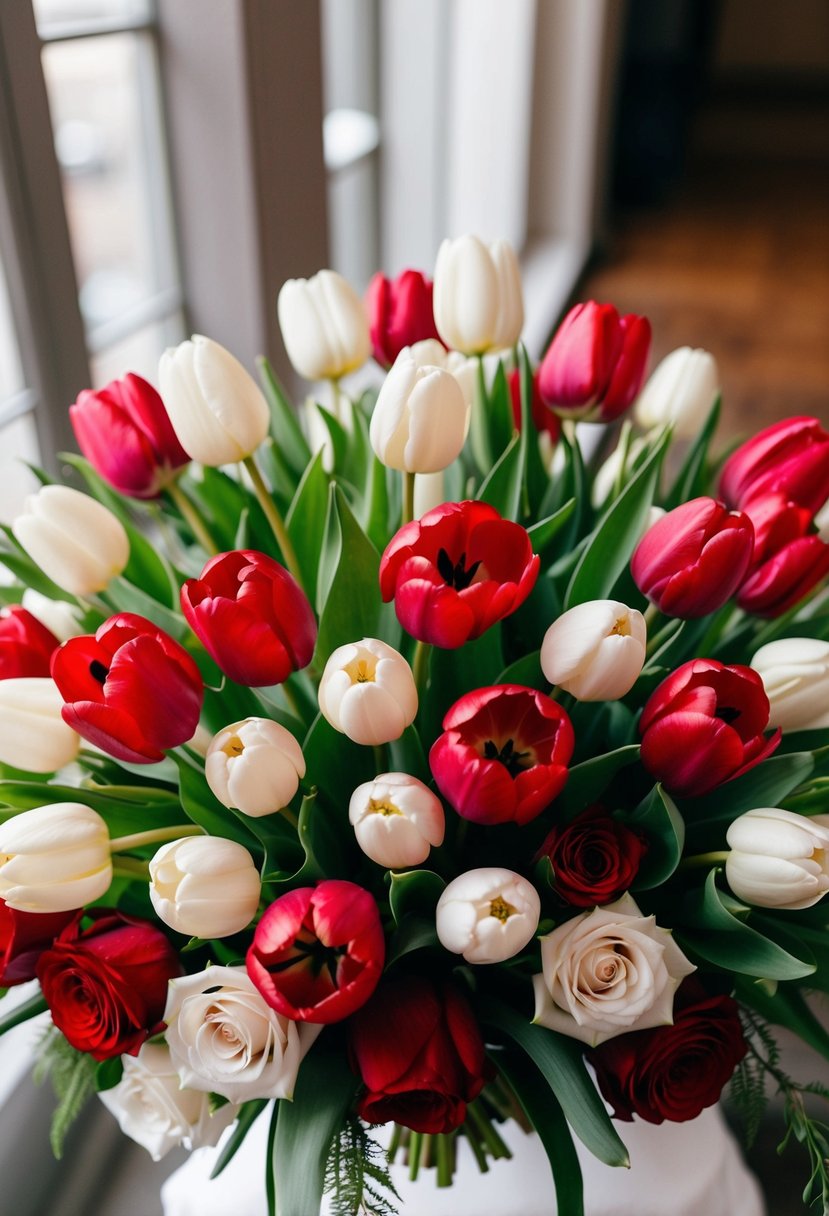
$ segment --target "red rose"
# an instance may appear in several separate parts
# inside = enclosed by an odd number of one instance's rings
[[[352,1066],[360,1075],[368,1090],[357,1103],[357,1114],[370,1124],[394,1121],[421,1133],[448,1133],[462,1124],[466,1116],[466,1105],[480,1093],[485,1081],[485,1053],[481,1033],[467,1000],[454,985],[412,976],[383,982],[374,997],[349,1023]]]
[[[595,1069],[600,1090],[619,1120],[632,1121],[633,1114],[653,1124],[688,1121],[718,1101],[722,1091],[747,1049],[736,1002],[728,996],[707,996],[698,982],[685,982],[675,998],[673,1024],[617,1036],[607,1040],[588,1054]]]
[[[49,677],[51,656],[60,644],[58,639],[36,618],[20,605],[11,605],[0,610],[0,679],[27,677]]]
[[[54,913],[30,913],[9,907],[0,899],[0,986],[9,987],[34,979],[38,960],[44,951],[52,945],[56,936],[80,915],[76,910]]]
[[[42,953],[36,972],[53,1021],[70,1044],[100,1061],[122,1054],[136,1054],[143,1041],[161,1029],[169,979],[182,974],[178,956],[168,939],[150,922],[101,909],[91,927],[81,931],[77,921],[62,932],[51,948]]]
[[[591,907],[612,902],[629,889],[638,872],[647,844],[641,836],[609,815],[600,806],[591,806],[584,811],[571,822],[554,827],[542,845],[539,856],[548,856],[553,869],[555,891],[569,904],[580,907]]]
[[[377,272],[371,280],[365,297],[374,359],[386,369],[392,365],[403,348],[426,339],[441,341],[435,323],[433,313],[433,282],[417,270],[404,270],[394,281]]]

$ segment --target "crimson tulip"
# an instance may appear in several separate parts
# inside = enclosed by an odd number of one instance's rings
[[[352,1067],[361,1076],[367,1091],[357,1102],[357,1114],[368,1123],[396,1122],[418,1132],[437,1134],[451,1132],[465,1121],[467,1105],[481,1092],[487,1077],[483,1037],[468,1002],[457,986],[411,975],[385,981],[374,996],[349,1023],[349,1042]]]
[[[542,360],[538,373],[539,391],[545,404],[564,416],[590,421],[607,422],[619,416],[633,401],[642,385],[651,339],[651,328],[647,319],[634,314],[620,315],[612,305],[591,301],[574,306],[563,320]]]
[[[419,271],[410,269],[403,271],[394,281],[377,272],[369,283],[366,295],[366,303],[373,356],[382,367],[390,368],[403,348],[426,339],[441,340],[433,317],[433,283]]]
[[[631,572],[638,589],[666,615],[687,619],[701,617],[721,607],[738,589],[749,567],[754,546],[754,528],[748,516],[739,511],[729,512],[722,503],[706,496],[685,503],[664,515],[647,531],[635,550],[631,562]]]
[[[94,924],[82,930],[78,918],[68,925],[50,948],[41,955],[36,972],[54,1023],[72,1046],[100,1061],[124,1054],[136,1055],[143,1041],[162,1029],[169,980],[182,974],[178,954],[166,937],[153,923],[110,909],[96,910]]]
[[[448,711],[443,721],[444,732],[431,747],[429,763],[440,792],[462,817],[479,823],[492,824],[514,821],[521,825],[535,818],[561,791],[567,779],[567,767],[574,748],[574,732],[568,715],[553,699],[533,689],[508,684],[479,689],[462,696]]]
[[[68,640],[53,654],[52,677],[65,702],[62,711],[63,720],[80,735],[117,759],[135,763],[154,763],[162,759],[165,751],[191,739],[197,727],[203,696],[203,684],[197,665],[183,648],[153,623],[133,613],[120,613],[106,620],[93,635],[83,635]]]
[[[778,746],[781,736],[779,729],[767,739],[763,733],[768,723],[770,708],[761,677],[749,667],[737,665],[728,666],[714,659],[694,659],[680,666],[658,686],[646,703],[640,720],[641,760],[648,772],[664,784],[668,791],[681,797],[701,796],[747,771],[770,755]]]
[[[541,434],[547,434],[554,444],[560,435],[561,422],[557,414],[545,404],[541,396],[538,385],[538,374],[533,375],[531,406],[531,416],[534,427]],[[521,379],[520,369],[514,369],[508,375],[508,382],[515,428],[520,431],[522,422]]]
[[[525,601],[536,582],[540,563],[525,528],[501,517],[494,507],[477,500],[442,504],[399,530],[386,547],[380,563],[380,590],[385,603],[393,599],[397,616],[404,629],[418,640],[449,649],[458,648],[516,610]]]
[[[590,806],[569,823],[555,825],[540,848],[538,856],[548,858],[552,866],[554,887],[559,896],[571,906],[592,907],[613,902],[626,892],[634,881],[647,848],[647,841],[638,833],[612,817],[601,806]]]
[[[742,445],[726,461],[720,478],[720,492],[728,503],[744,509],[746,503],[769,494],[777,494],[815,514],[829,497],[829,434],[815,417],[800,416],[785,419],[765,429]]]
[[[11,605],[0,610],[0,680],[10,678],[49,677],[51,656],[60,644],[54,634],[26,609],[19,605]]]
[[[50,913],[37,913],[27,912],[8,906],[4,900],[0,900],[0,986],[9,987],[35,979],[38,960],[43,952],[54,944],[55,937],[81,914],[78,910]]]
[[[753,523],[755,534],[754,560],[741,586],[737,599],[738,605],[744,610],[763,617],[776,617],[799,602],[829,571],[829,546],[815,533],[811,509],[797,504],[779,493],[768,493],[750,499],[745,505],[745,511]]]
[[[83,390],[68,411],[80,450],[102,477],[120,493],[142,499],[155,498],[190,459],[178,440],[161,397],[152,385],[139,376],[129,372],[122,380],[114,380],[98,391]]]
[[[187,580],[181,589],[181,604],[186,620],[226,676],[240,684],[257,687],[281,683],[294,671],[303,668],[310,662],[316,641],[317,627],[313,611],[301,588],[285,568],[269,556],[253,550],[238,550],[216,555],[207,562],[199,578]]]
[[[385,955],[385,942],[378,906],[369,892],[353,883],[341,880],[322,880],[314,887],[298,888],[281,896],[266,909],[255,931],[246,959],[248,973],[267,1004],[291,1020],[327,1024],[345,1019],[368,1000],[376,988],[382,972]]]

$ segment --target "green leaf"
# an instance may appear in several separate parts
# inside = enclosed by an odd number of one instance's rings
[[[402,736],[388,744],[390,767],[391,771],[403,772],[428,784],[431,779],[431,774],[420,736],[414,726],[412,725],[406,728]]]
[[[210,1176],[211,1180],[219,1176],[230,1162],[242,1144],[252,1125],[264,1109],[269,1105],[269,1101],[265,1099],[256,1099],[245,1102],[241,1105],[231,1134],[220,1152]]]
[[[520,443],[521,439],[519,432],[514,432],[511,440],[485,478],[476,495],[477,499],[492,505],[503,518],[516,521],[520,518],[521,510],[522,468]]]
[[[627,1150],[618,1135],[583,1061],[582,1048],[578,1043],[541,1026],[530,1023],[510,1006],[496,998],[488,998],[479,1003],[478,1011],[484,1025],[497,1034],[505,1034],[527,1054],[539,1070],[561,1106],[568,1123],[589,1150],[605,1164],[613,1166],[629,1166]]]
[[[313,774],[319,789],[334,806],[345,806],[349,793],[361,783],[374,778],[376,774],[372,749],[355,744],[343,734],[335,730],[322,715],[318,713],[305,738],[302,747],[308,773]],[[348,786],[344,789],[343,774],[348,774]]]
[[[558,534],[563,526],[572,518],[576,505],[575,499],[570,499],[554,513],[532,525],[527,530],[533,547],[533,551],[540,554],[548,547]]]
[[[386,969],[390,968],[403,957],[413,952],[424,949],[431,949],[439,946],[434,917],[429,919],[413,916],[405,921],[389,938],[386,959]]]
[[[546,683],[540,664],[540,651],[535,650],[514,661],[500,673],[495,683],[500,684],[518,684],[533,688],[542,688]]]
[[[239,821],[237,817],[216,799],[209,787],[202,771],[198,770],[181,757],[174,756],[179,772],[181,806],[188,818],[203,828],[209,835],[229,839],[241,844],[250,851],[261,852],[258,840],[251,830]]]
[[[642,831],[647,836],[648,848],[642,860],[634,885],[634,890],[647,890],[661,885],[674,873],[681,859],[685,836],[685,824],[674,803],[660,784],[657,784],[626,822],[631,826]]]
[[[503,361],[499,360],[490,389],[487,416],[491,449],[494,454],[502,453],[510,442],[516,429],[512,406],[512,400]]]
[[[525,347],[521,344],[519,350],[519,368],[521,395],[522,473],[524,488],[524,505],[528,510],[529,518],[536,518],[549,484],[549,477],[541,458],[538,435],[532,415],[532,402],[534,383],[533,369]]]
[[[588,805],[597,800],[620,770],[634,763],[639,759],[639,745],[631,744],[613,751],[598,755],[571,768],[565,788],[556,803],[557,811],[566,822]]]
[[[6,538],[8,544],[0,550],[0,563],[26,587],[31,588],[52,599],[65,600],[74,598],[47,577],[17,543],[9,525],[0,524],[0,531]]]
[[[814,767],[814,758],[810,751],[772,756],[741,776],[726,783],[703,797],[679,800],[679,806],[691,834],[692,827],[695,834],[706,826],[723,821],[731,822],[739,815],[754,808],[779,806],[782,800],[809,777]]]
[[[321,567],[317,592],[317,607],[320,614],[319,632],[315,654],[316,665],[321,668],[333,650],[339,646],[362,638],[376,637],[381,605],[378,582],[380,556],[361,528],[338,485],[332,482],[326,530],[326,547],[329,551],[328,561],[335,555],[330,582],[324,581]]]
[[[259,357],[257,362],[263,387],[271,412],[271,435],[283,454],[285,459],[296,475],[300,476],[311,459],[311,452],[301,430],[296,414],[287,397],[267,357]]]
[[[384,549],[389,539],[390,495],[389,497],[387,469],[372,452],[372,457],[369,467],[366,492],[360,514],[360,521],[367,535],[379,552]]]
[[[437,903],[446,886],[445,881],[435,872],[423,869],[391,873],[391,885],[389,898],[392,914],[397,924],[401,925],[408,917],[417,915],[433,919]]]
[[[564,468],[558,476],[550,478],[547,490],[539,508],[541,518],[553,514],[570,500],[575,501],[575,507],[561,542],[562,552],[567,553],[575,547],[587,526],[590,515],[590,496],[587,476],[579,443],[571,439],[563,428],[559,440],[564,457]]]
[[[133,612],[146,618],[170,635],[175,640],[181,642],[189,634],[189,628],[182,614],[172,609],[159,601],[140,587],[128,581],[121,575],[111,581],[109,591],[113,600],[117,603],[119,611]]]
[[[96,1091],[101,1092],[115,1087],[121,1080],[123,1073],[123,1060],[121,1056],[100,1061],[95,1070],[94,1082]]]
[[[718,395],[703,427],[687,453],[674,483],[664,503],[665,509],[670,510],[708,491],[706,468],[708,450],[719,419],[722,398]]]
[[[46,1011],[48,1007],[40,992],[37,992],[25,1001],[17,1005],[3,1016],[0,1016],[0,1035],[34,1017]]]
[[[286,517],[286,528],[294,547],[310,601],[315,603],[320,555],[323,543],[329,495],[328,478],[323,466],[323,454],[320,450],[304,471]]]

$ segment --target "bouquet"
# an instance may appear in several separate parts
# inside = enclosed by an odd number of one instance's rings
[[[829,990],[829,613],[826,600],[829,434],[814,417],[786,418],[724,456],[716,450],[717,367],[706,351],[675,350],[642,388],[651,338],[648,320],[590,301],[568,313],[536,369],[520,342],[524,314],[517,261],[508,244],[467,237],[442,245],[432,283],[417,271],[373,280],[365,303],[332,271],[284,284],[278,300],[283,338],[295,370],[324,390],[295,413],[266,360],[258,382],[219,344],[198,336],[162,356],[158,391],[135,374],[79,397],[70,414],[82,455],[61,457],[83,492],[47,477],[1,540],[8,575],[0,627],[0,985],[31,984],[27,1000],[7,999],[0,1029],[49,1010],[39,1066],[57,1085],[53,1146],[94,1091],[156,1159],[172,1146],[222,1142],[218,1173],[260,1116],[270,1127],[262,1186],[279,1216],[309,1216],[332,1189],[337,1213],[394,1211],[393,1185],[371,1127],[392,1124],[388,1154],[450,1186],[462,1140],[482,1167],[508,1153],[498,1128],[513,1118],[544,1143],[562,1216],[584,1211],[575,1135],[604,1163],[625,1166],[624,1121],[686,1121],[717,1100],[728,1081],[751,1136],[771,1090],[783,1093],[787,1132],[808,1154],[805,1196],[829,1203],[829,1132],[808,1103],[827,1091],[787,1076],[773,1030],[782,1025],[827,1057],[829,1036],[808,995]],[[348,395],[342,381],[372,354],[385,374],[379,387]]]

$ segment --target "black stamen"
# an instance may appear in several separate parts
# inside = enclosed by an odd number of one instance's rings
[[[103,685],[109,673],[109,669],[97,659],[91,661],[89,666],[90,674],[95,679]]]
[[[494,741],[488,739],[484,745],[484,758],[497,761],[504,766],[513,778],[530,766],[526,759],[530,755],[529,751],[518,752],[514,750],[514,741],[510,738],[499,751]]]
[[[740,716],[741,710],[728,706],[718,709],[715,715],[718,718],[728,724],[732,723]]]
[[[446,550],[441,548],[438,554],[436,562],[437,568],[441,576],[448,585],[460,591],[466,589],[471,583],[481,563],[479,559],[466,570],[466,552],[462,553],[457,564],[453,564],[452,560]]]

